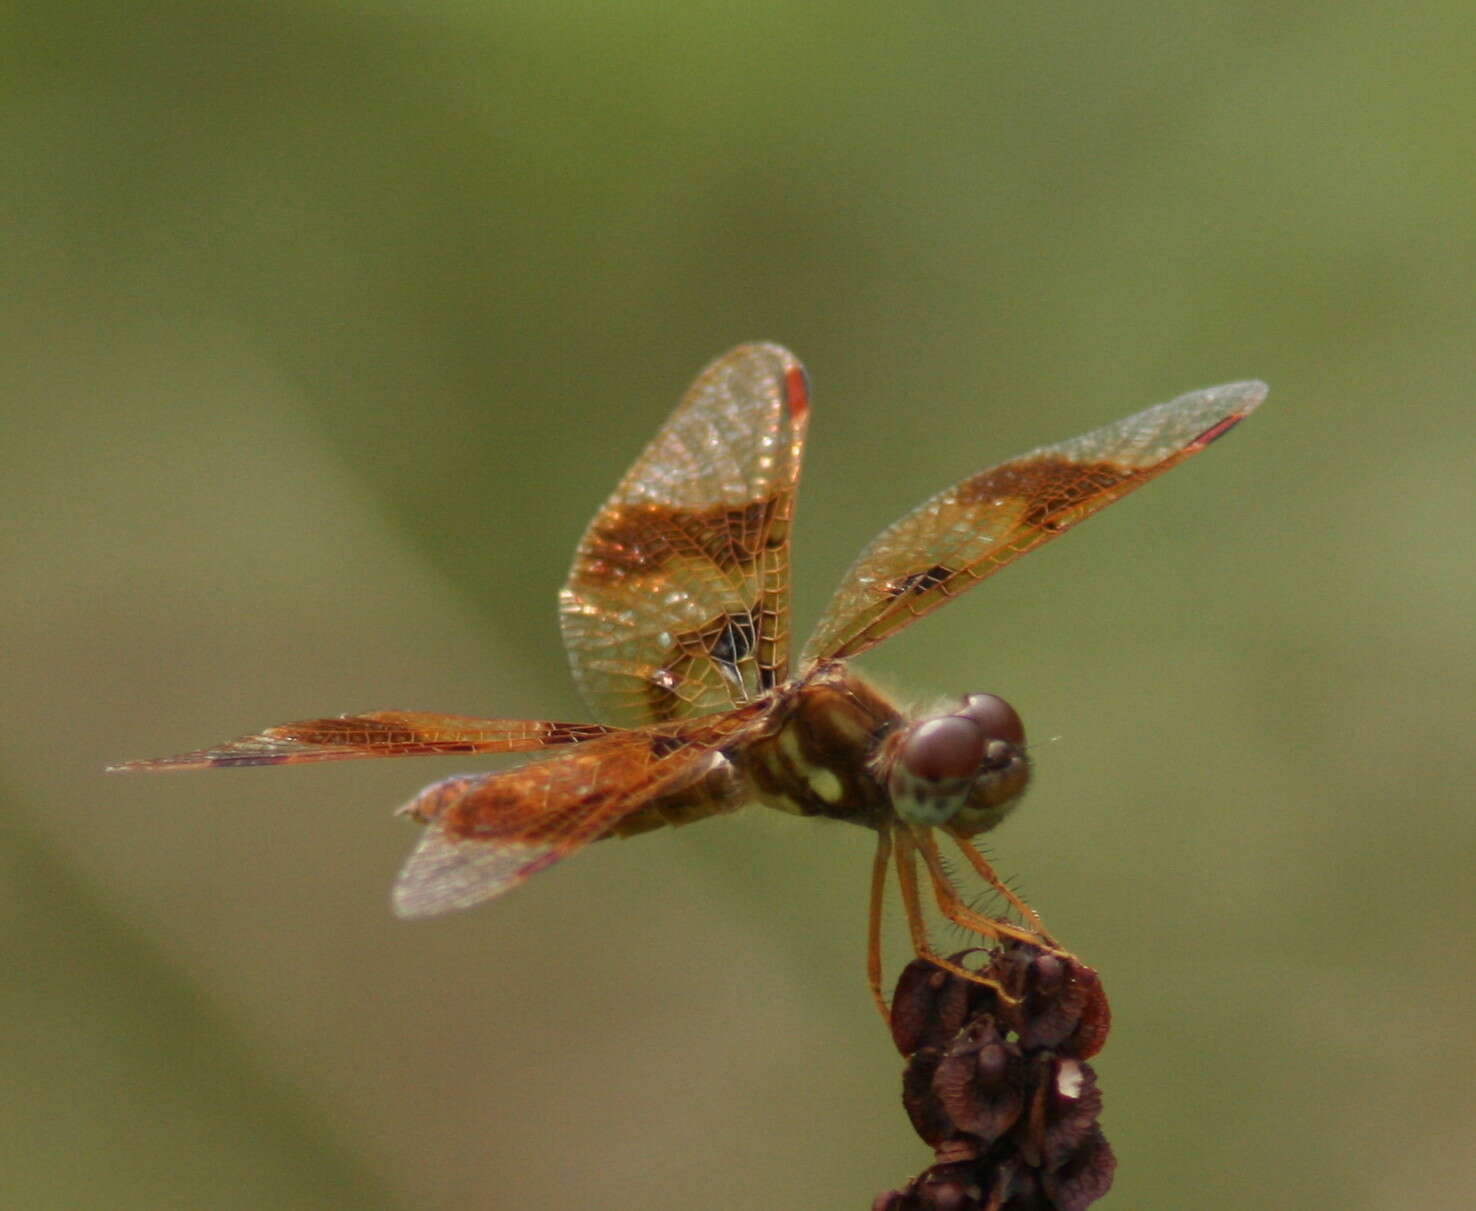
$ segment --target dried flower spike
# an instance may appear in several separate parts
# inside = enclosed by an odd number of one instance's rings
[[[891,1024],[894,1041],[908,1062],[903,1075],[903,1102],[915,1130],[935,1151],[935,1163],[901,1189],[878,1196],[872,1211],[1083,1211],[1109,1190],[1116,1161],[1097,1121],[1102,1102],[1088,1058],[1102,1048],[1111,1022],[1108,1002],[1094,970],[1019,940],[992,949],[964,951],[949,960],[955,967],[982,953],[988,958],[981,972],[1007,994],[919,959],[904,968],[893,997]]]

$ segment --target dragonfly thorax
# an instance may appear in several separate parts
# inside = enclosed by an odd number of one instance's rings
[[[777,691],[764,733],[727,752],[730,760],[738,765],[761,803],[794,814],[827,816],[877,828],[894,817],[921,826],[942,827],[958,835],[971,836],[997,826],[1018,799],[1030,777],[1022,722],[1009,703],[992,694],[968,694],[951,707],[910,721],[889,699],[842,662],[831,662]]]
[[[872,761],[885,737],[905,721],[889,700],[841,662],[830,662],[777,690],[765,730],[728,754],[746,777],[759,803],[793,814],[831,817],[871,827],[879,826],[891,812],[884,785],[876,780]]]

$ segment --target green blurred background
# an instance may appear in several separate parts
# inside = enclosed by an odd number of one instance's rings
[[[899,1065],[866,998],[862,967],[868,836],[757,812],[588,852],[491,908],[425,924],[393,920],[386,891],[413,834],[389,810],[463,760],[105,779],[105,762],[171,752],[300,716],[389,706],[579,718],[552,606],[581,526],[700,366],[742,339],[782,340],[810,365],[816,406],[795,551],[798,630],[807,630],[854,552],[882,525],[954,477],[1189,389],[1255,375],[1272,383],[1270,403],[1228,441],[865,660],[904,695],[989,688],[1013,699],[1039,742],[1037,789],[992,849],[1058,933],[1104,974],[1117,1021],[1100,1067],[1122,1208],[1468,1208],[1476,1197],[1470,922],[1473,905],[1472,433],[1476,39],[1468,4],[898,4],[176,3],[13,5],[4,18],[0,510],[3,738],[0,1202],[22,1208],[859,1208],[927,1163],[897,1104]]]

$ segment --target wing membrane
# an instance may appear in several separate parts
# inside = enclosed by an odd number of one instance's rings
[[[273,765],[362,758],[422,755],[526,752],[552,746],[580,743],[610,734],[614,729],[594,724],[578,724],[536,720],[492,719],[414,712],[384,711],[287,723],[213,747],[158,759],[133,761],[109,767],[114,772],[189,770],[217,767]]]
[[[744,722],[732,712],[694,726],[655,728],[612,734],[552,759],[493,774],[445,779],[425,790],[401,811],[427,824],[427,831],[401,873],[393,893],[394,910],[402,917],[428,916],[463,908],[500,894],[593,841],[609,835],[626,835],[727,811],[739,805],[736,774],[715,745]]]
[[[789,531],[809,409],[804,370],[794,356],[774,344],[740,346],[706,368],[597,514],[581,541],[560,601],[563,636],[577,683],[598,714],[634,727],[709,713],[751,702],[788,676]]]
[[[1266,395],[1264,383],[1247,382],[1206,389],[1153,407],[1076,438],[1036,450],[969,477],[931,499],[878,535],[849,570],[806,649],[802,668],[817,660],[855,656],[1052,538],[1204,448],[1255,409]]]

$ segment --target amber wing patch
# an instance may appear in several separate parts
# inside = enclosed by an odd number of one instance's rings
[[[417,712],[383,711],[286,723],[216,746],[157,759],[134,761],[108,767],[113,771],[165,771],[240,766],[275,765],[374,757],[527,752],[555,746],[580,743],[610,734],[614,729],[600,725],[517,719],[491,719]]]
[[[624,821],[658,805],[674,823],[731,810],[742,804],[736,776],[718,746],[749,724],[746,715],[733,712],[692,723],[615,733],[548,760],[497,773],[449,778],[429,787],[400,811],[427,824],[427,831],[401,873],[392,895],[396,913],[404,917],[421,917],[459,909],[499,895],[593,841],[620,831]]]
[[[1076,438],[1036,450],[969,477],[930,499],[877,536],[848,572],[805,651],[801,671],[817,660],[855,656],[1180,462],[1225,433],[1258,406],[1267,391],[1263,383],[1247,382],[1206,389],[1153,407]]]
[[[562,630],[575,677],[587,700],[601,716],[634,727],[710,713],[753,701],[788,676],[789,534],[809,407],[804,371],[794,356],[776,345],[760,344],[737,348],[706,368],[592,521],[581,542],[560,599]]]

